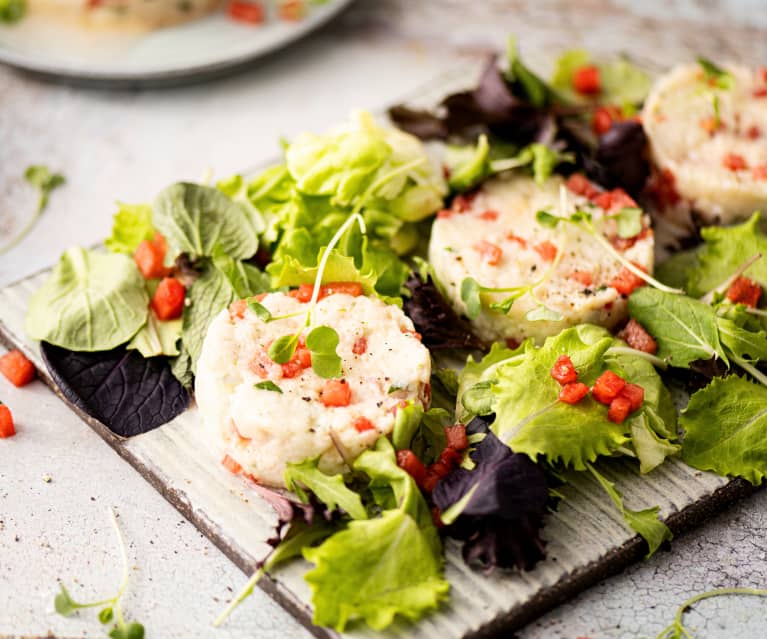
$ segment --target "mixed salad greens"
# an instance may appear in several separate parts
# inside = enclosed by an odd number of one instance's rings
[[[758,213],[738,227],[704,229],[698,246],[675,254],[651,276],[645,273],[627,301],[634,328],[616,335],[599,326],[580,324],[538,343],[484,345],[441,296],[440,283],[422,257],[433,214],[498,172],[526,171],[542,183],[554,172],[581,172],[606,189],[618,186],[639,197],[649,173],[642,125],[633,118],[648,89],[649,77],[624,59],[595,64],[583,50],[561,56],[549,83],[524,66],[512,41],[503,70],[491,59],[475,89],[447,96],[435,113],[396,106],[390,115],[401,130],[379,126],[369,114],[358,112],[346,126],[325,135],[305,134],[285,145],[284,161],[249,180],[237,175],[212,185],[180,183],[163,190],[151,205],[120,205],[105,252],[70,248],[30,303],[26,331],[38,341],[58,383],[85,409],[124,436],[157,428],[187,407],[203,339],[214,314],[241,299],[265,321],[269,312],[254,299],[260,292],[331,282],[357,282],[366,293],[403,306],[435,357],[432,409],[411,403],[398,410],[394,432],[349,464],[348,473],[329,476],[319,470],[317,458],[289,465],[284,478],[292,496],[253,486],[281,513],[273,551],[220,618],[219,623],[248,595],[260,577],[299,555],[313,566],[305,575],[313,594],[314,622],[341,631],[360,620],[380,631],[399,617],[414,621],[447,600],[450,587],[443,574],[442,535],[462,540],[464,560],[474,567],[532,569],[547,551],[539,532],[561,493],[557,487],[577,473],[587,473],[605,491],[628,526],[646,540],[649,556],[673,536],[654,508],[632,510],[599,466],[602,459],[621,457],[632,461],[639,475],[649,473],[673,455],[695,468],[760,484],[767,470],[767,311],[758,306],[767,280],[767,242]],[[316,373],[330,378],[337,373],[337,336],[321,330],[307,345],[317,360]],[[115,368],[129,386],[94,395],[82,387],[96,382],[105,365]],[[591,224],[587,211],[565,218],[539,212],[539,224]],[[288,360],[296,346],[290,335],[268,353],[276,361]],[[686,406],[678,413],[668,387],[695,389]],[[640,210],[622,209],[618,224],[636,233]],[[440,351],[469,358],[459,373],[446,366]],[[417,137],[447,142],[437,162]],[[468,282],[465,296],[470,317],[482,291]],[[657,352],[636,347],[636,331],[657,345]],[[159,388],[165,409],[143,413],[135,408],[156,405]],[[602,84],[594,91],[592,70],[596,68]],[[151,385],[144,381],[151,361]]]

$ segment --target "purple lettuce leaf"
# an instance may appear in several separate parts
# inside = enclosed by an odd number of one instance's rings
[[[492,433],[485,418],[476,417],[467,427],[468,434],[484,433],[485,437],[470,454],[476,466],[471,470],[458,468],[439,482],[432,493],[434,504],[443,512],[468,494],[474,491],[455,522],[444,529],[447,535],[464,541],[463,556],[468,565],[481,566],[490,572],[496,567],[530,570],[544,557],[544,544],[539,535],[549,499],[547,479],[543,469],[525,455],[515,453]]]
[[[404,284],[411,295],[403,297],[403,310],[413,322],[417,331],[421,334],[423,342],[430,350],[459,349],[485,349],[486,345],[474,334],[468,321],[458,316],[442,295],[429,275],[425,281],[418,273],[413,273]]]

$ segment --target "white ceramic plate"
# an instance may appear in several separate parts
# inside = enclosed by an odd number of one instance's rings
[[[207,76],[240,66],[300,38],[330,20],[352,0],[331,0],[325,4],[307,7],[307,15],[300,21],[290,23],[271,16],[263,25],[254,26],[237,23],[222,12],[178,26],[144,33],[128,33],[92,31],[45,16],[29,15],[16,25],[0,27],[0,62],[29,71],[66,80],[92,84],[137,86],[175,83]]]

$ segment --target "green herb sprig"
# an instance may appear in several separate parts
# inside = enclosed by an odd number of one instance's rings
[[[7,243],[0,248],[0,255],[4,254],[15,246],[30,232],[41,216],[47,206],[50,194],[54,189],[64,184],[65,180],[63,175],[56,173],[51,173],[47,166],[41,165],[32,165],[26,169],[24,176],[26,181],[39,190],[38,206],[35,212],[25,226]],[[2,0],[0,0],[0,19],[2,16]]]
[[[110,519],[119,543],[123,571],[122,578],[117,592],[113,597],[94,602],[80,603],[73,600],[63,584],[60,584],[60,591],[54,599],[54,606],[57,613],[65,617],[70,616],[79,609],[102,607],[98,614],[99,621],[104,625],[115,624],[107,635],[113,639],[144,639],[144,626],[136,621],[126,621],[122,612],[119,602],[127,587],[129,572],[128,560],[125,544],[113,509],[108,508]]]
[[[667,286],[651,276],[628,260],[619,252],[613,246],[595,226],[591,213],[584,210],[578,210],[569,216],[558,216],[543,210],[536,213],[536,221],[543,226],[550,228],[555,228],[561,223],[568,223],[576,226],[593,237],[607,253],[632,273],[653,287],[664,292],[679,295],[684,295],[684,290]],[[636,211],[639,210],[632,207],[623,209],[617,214],[619,231],[623,229],[624,233],[635,227]]]
[[[340,340],[336,330],[328,326],[318,326],[309,331],[305,344],[312,354],[312,368],[317,375],[324,378],[336,378],[342,375],[341,359],[336,350]],[[344,223],[335,234],[322,254],[315,279],[312,296],[306,314],[305,329],[311,328],[314,309],[318,301],[324,272],[331,252],[340,241],[343,236],[355,223],[359,225],[361,232],[365,233],[365,223],[360,213],[354,212]],[[301,333],[300,331],[294,334],[284,335],[273,341],[268,351],[269,357],[278,364],[285,364],[294,356]],[[251,301],[248,306],[264,321],[272,321],[279,318],[273,318],[268,310],[257,302]]]
[[[700,593],[690,598],[681,604],[678,609],[675,616],[674,621],[657,635],[656,639],[694,639],[690,630],[684,625],[683,620],[684,614],[694,605],[706,599],[723,596],[736,595],[767,597],[767,589],[737,588],[719,588]]]

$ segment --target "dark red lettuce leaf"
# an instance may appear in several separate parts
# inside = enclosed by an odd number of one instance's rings
[[[417,331],[421,334],[423,343],[431,350],[456,349],[485,349],[486,345],[474,335],[468,321],[458,316],[439,291],[430,275],[424,281],[418,273],[412,273],[404,285],[411,295],[403,297],[403,310],[413,322]]]
[[[546,126],[549,119],[549,107],[534,107],[523,95],[518,95],[504,77],[494,56],[487,61],[478,84],[473,90],[447,95],[439,106],[439,113],[422,110],[414,110],[400,105],[389,109],[389,116],[398,127],[423,139],[436,139],[459,138],[469,140],[481,132],[492,133],[508,141],[524,144],[537,140],[541,129]]]
[[[121,437],[129,437],[150,431],[170,421],[187,409],[190,401],[189,394],[173,375],[165,358],[158,357],[145,359],[136,350],[127,350],[123,347],[103,352],[74,352],[43,342],[40,347],[43,359],[52,377],[65,397],[76,406]]]
[[[530,570],[544,557],[544,544],[539,535],[549,496],[547,480],[543,469],[523,454],[515,453],[491,432],[487,418],[477,417],[468,424],[466,432],[486,434],[470,455],[476,465],[471,471],[459,467],[439,482],[432,493],[433,502],[442,512],[462,498],[474,487],[478,486],[457,520],[445,529],[447,535],[464,541],[463,556],[467,564],[480,566],[491,572],[496,567]]]
[[[491,134],[495,139],[521,146],[534,142],[540,142],[558,150],[572,152],[575,156],[577,169],[585,172],[588,177],[605,188],[622,187],[635,197],[639,195],[649,175],[649,164],[646,152],[646,138],[641,123],[634,121],[618,122],[606,133],[598,138],[593,132],[588,116],[590,109],[589,105],[566,104],[549,87],[545,102],[537,106],[532,104],[522,82],[509,82],[497,65],[495,56],[488,60],[477,85],[474,89],[446,96],[435,111],[417,110],[401,105],[390,108],[389,115],[395,125],[422,139],[456,140],[471,144],[480,133]]]

